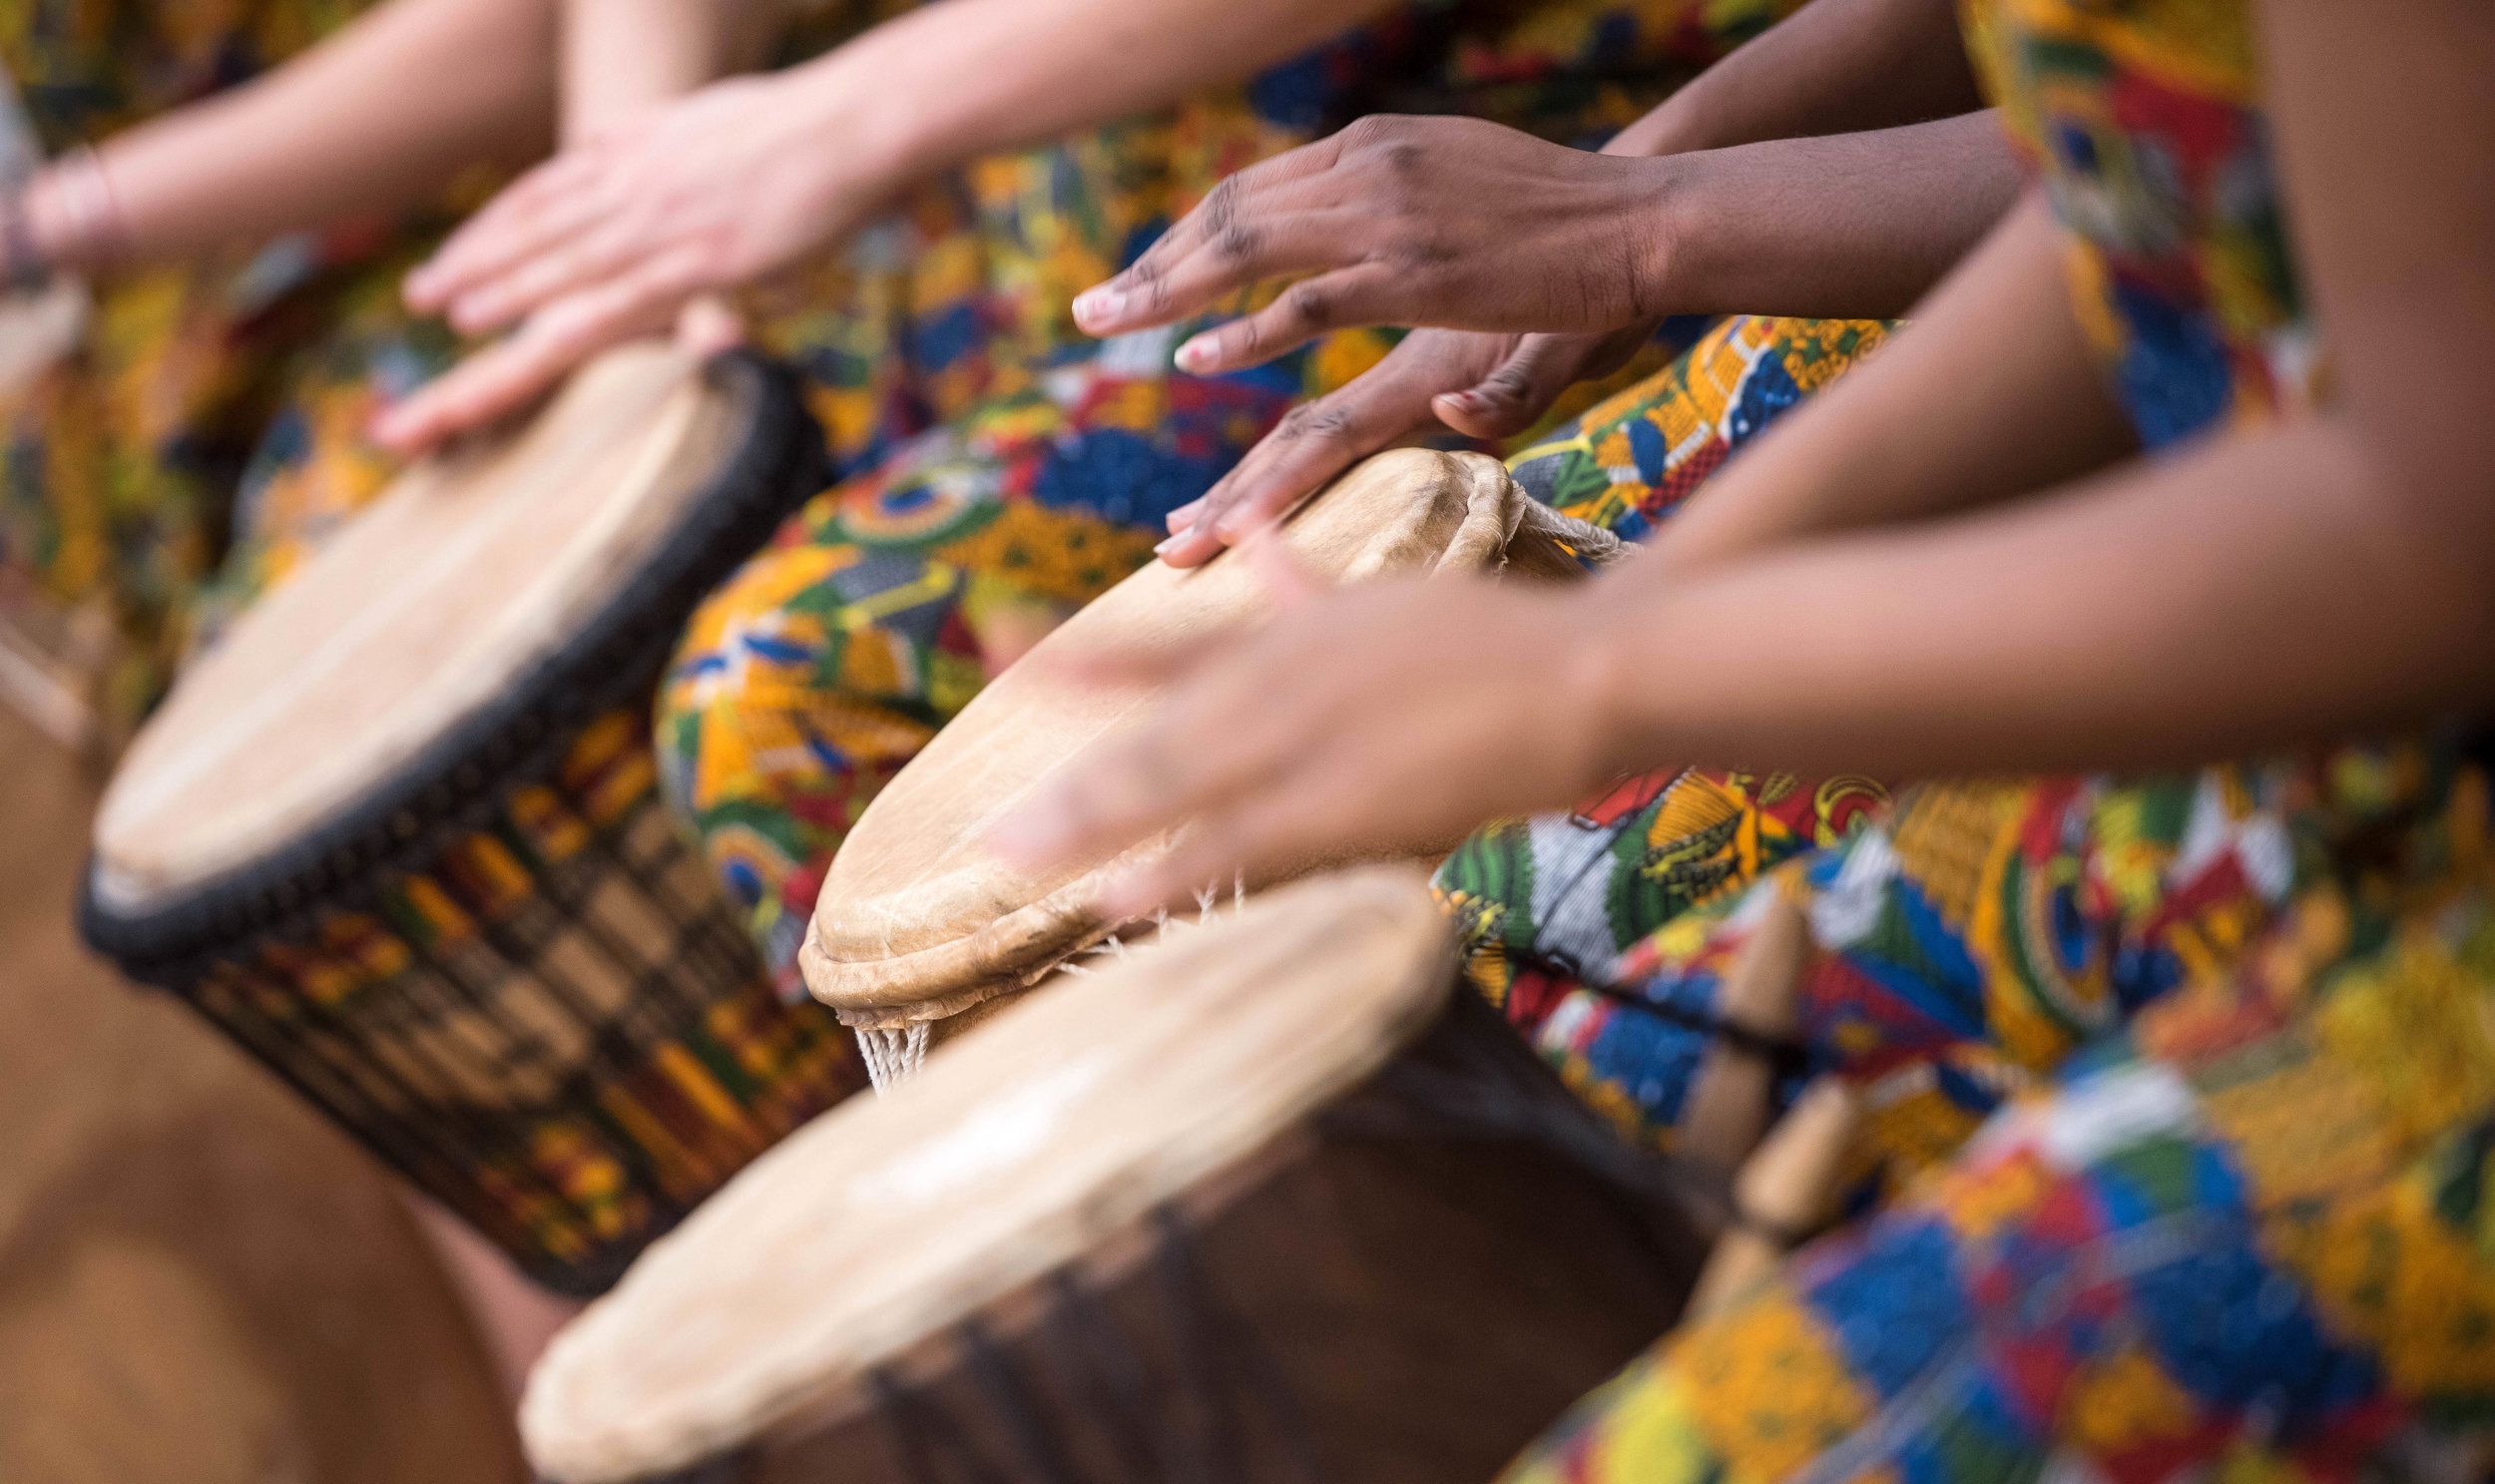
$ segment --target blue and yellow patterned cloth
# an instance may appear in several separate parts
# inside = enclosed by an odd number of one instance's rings
[[[1584,1402],[1513,1466],[1512,1484],[1727,1480],[2069,1481],[2481,1479],[2495,1455],[2495,1252],[2486,1217],[2495,1124],[2495,826],[2486,748],[2416,741],[2146,778],[2037,778],[1915,785],[1834,844],[1789,860],[1750,895],[1729,887],[1668,921],[1603,924],[1586,901],[1544,906],[1530,944],[1478,938],[1475,979],[1537,975],[1527,1030],[1588,1095],[1650,1138],[1666,1140],[1708,1040],[1701,1030],[1765,891],[1801,905],[1811,951],[1798,1006],[1811,1066],[1851,1082],[1870,1113],[1858,1153],[1874,1209],[1729,1308],[1688,1325]],[[2160,448],[2308,405],[2323,365],[2287,256],[2245,0],[1974,0],[1970,42],[2069,228],[2075,303],[2146,446]],[[1460,855],[1441,878],[1471,924],[1495,922],[1505,901],[1464,891]]]

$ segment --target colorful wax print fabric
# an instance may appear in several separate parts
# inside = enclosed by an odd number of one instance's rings
[[[358,279],[389,255],[399,230],[365,221],[98,283],[83,340],[68,357],[0,400],[0,629],[19,656],[51,671],[62,690],[119,736],[155,698],[192,636],[192,603],[220,561],[235,525],[234,494],[279,394],[283,368],[355,299]],[[75,0],[0,8],[0,51],[36,134],[52,150],[76,146],[258,74],[347,22],[361,6],[351,0],[260,0],[212,6]]]
[[[1664,1004],[1657,993],[1622,997],[1630,972],[1621,955],[1671,928],[1677,943],[1733,909],[1745,890],[1781,861],[1850,836],[1887,796],[1879,781],[1854,777],[1815,779],[1691,766],[1633,778],[1578,811],[1497,822],[1474,835],[1441,865],[1434,884],[1462,930],[1468,979],[1593,1103],[1640,1139],[1667,1145],[1700,1056],[1713,1041],[1708,1003]],[[1734,316],[1706,328],[1686,354],[1512,457],[1511,474],[1535,497],[1635,540],[1649,535],[1712,475],[1786,412],[1875,351],[1888,331],[1880,322]]]
[[[1204,493],[1298,399],[1339,386],[1386,353],[1391,333],[1341,332],[1261,368],[1209,379],[1176,372],[1170,353],[1187,328],[1092,341],[1071,324],[1071,298],[1129,262],[1224,176],[1372,107],[1417,101],[1475,111],[1564,140],[1597,141],[1712,56],[1762,28],[1789,4],[1429,6],[1407,11],[1236,89],[1023,154],[976,162],[923,192],[763,316],[764,340],[804,368],[842,480],[807,506],[696,616],[662,696],[659,729],[671,791],[698,829],[791,994],[796,947],[831,854],[878,787],[997,671],[1071,612],[1148,560],[1170,511]]]
[[[2301,816],[2353,832],[2296,830],[2294,884],[2267,926],[2212,973],[2179,961],[2176,982],[2135,1017],[2089,1040],[2050,1077],[2012,1095],[1957,1153],[1858,1229],[1821,1240],[1727,1309],[1696,1319],[1583,1403],[1508,1475],[1517,1484],[1622,1480],[2084,1480],[2131,1484],[2178,1479],[2481,1479],[2495,1410],[2495,1264],[2487,1235],[2489,1151],[2495,1149],[2495,878],[2486,772],[2395,748],[2358,751],[2300,773],[2316,791],[2394,784],[2379,810],[2353,795]]]
[[[1966,0],[1972,51],[2014,136],[2038,164],[2058,214],[2072,235],[2071,266],[2080,321],[2106,356],[2113,383],[2144,442],[2158,448],[2229,422],[2260,419],[2309,404],[2318,393],[2323,361],[2290,257],[2265,120],[2257,109],[2257,61],[2248,6],[2238,0]]]
[[[1785,413],[1878,348],[1888,330],[1880,321],[1741,316],[1726,319],[1700,336],[1687,354],[1658,373],[1587,409],[1573,424],[1531,444],[1508,461],[1516,482],[1543,502],[1633,540],[1642,539],[1734,455]]]

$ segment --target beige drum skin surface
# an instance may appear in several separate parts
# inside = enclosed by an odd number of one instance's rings
[[[1101,649],[1181,643],[1254,623],[1269,613],[1269,600],[1247,563],[1227,555],[1190,571],[1152,563],[1085,608],[978,695],[871,802],[830,866],[800,958],[808,986],[853,1024],[938,1018],[1033,981],[1060,959],[1110,930],[1094,895],[1112,860],[1074,861],[1038,876],[1010,868],[986,853],[982,836],[1065,761],[1151,704],[1152,692],[1085,687],[1048,668],[1049,657]],[[1558,579],[1579,573],[1576,558],[1536,522],[1552,517],[1515,487],[1495,459],[1405,449],[1368,460],[1298,510],[1281,533],[1293,558],[1311,575],[1330,584],[1442,570],[1498,571]],[[1169,847],[1156,839],[1121,858],[1132,861]]]
[[[860,1378],[932,1333],[1086,1254],[1160,1206],[1251,1160],[1321,1106],[1370,1076],[1446,1006],[1453,974],[1449,929],[1418,870],[1382,867],[1304,880],[1250,901],[1237,914],[1167,932],[1159,944],[994,1019],[954,1043],[898,1092],[837,1107],[757,1161],[636,1264],[621,1284],[557,1339],[533,1376],[522,1409],[522,1431],[536,1467],[566,1484],[600,1484],[698,1463],[766,1435],[802,1433],[867,1406]]]
[[[689,357],[659,345],[614,350],[584,370],[514,439],[428,461],[403,476],[300,573],[255,604],[213,651],[193,665],[135,742],[106,797],[97,825],[98,897],[117,910],[136,911],[303,836],[508,689],[614,596],[614,580],[668,536],[687,501],[701,494],[742,425],[740,412]]]

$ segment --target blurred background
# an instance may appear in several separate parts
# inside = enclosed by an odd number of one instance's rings
[[[485,1350],[388,1180],[349,1142],[169,998],[130,986],[76,942],[68,909],[85,855],[98,782],[92,766],[6,706],[0,710],[0,1478],[19,1484],[278,1484],[325,1479],[407,1484],[524,1478]]]

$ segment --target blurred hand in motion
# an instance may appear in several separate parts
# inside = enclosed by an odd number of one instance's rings
[[[1361,458],[1444,426],[1484,440],[1512,437],[1529,429],[1572,383],[1609,374],[1631,360],[1654,327],[1641,322],[1609,333],[1527,334],[1435,329],[1415,330],[1376,365],[1331,394],[1297,406],[1205,495],[1168,515],[1169,538],[1158,549],[1163,560],[1178,568],[1198,565],[1277,518]]]
[[[717,299],[686,312],[701,294],[754,281],[829,247],[883,204],[897,184],[898,172],[875,166],[871,149],[824,147],[824,140],[843,138],[841,120],[824,117],[824,90],[793,90],[783,76],[762,76],[716,83],[565,151],[506,188],[406,278],[404,294],[411,309],[443,313],[463,334],[514,331],[383,413],[371,431],[384,446],[405,455],[508,413],[546,390],[576,365],[609,345],[674,326],[699,351],[735,340],[738,325]]]
[[[1076,320],[1089,334],[1110,335],[1182,321],[1262,278],[1306,274],[1261,310],[1195,335],[1176,352],[1182,370],[1213,374],[1260,363],[1335,327],[1387,324],[1512,332],[1606,332],[1661,317],[1658,291],[1669,247],[1663,228],[1664,161],[1570,150],[1495,124],[1460,118],[1373,117],[1228,178],[1125,271],[1075,299]]]
[[[1592,584],[1555,588],[1447,576],[1359,584],[1330,593],[1316,592],[1269,535],[1241,548],[1284,602],[1284,612],[1261,629],[1178,649],[1098,655],[1064,665],[1092,684],[1166,684],[1171,690],[1137,727],[1092,748],[998,827],[988,843],[1003,857],[1030,869],[1108,857],[1137,841],[1186,824],[1171,853],[1110,885],[1109,909],[1125,917],[1180,899],[1206,884],[1353,858],[1407,857],[1446,850],[1485,819],[1562,805],[1593,792],[1603,780],[1598,674],[1570,675],[1567,657],[1583,653]]]

